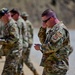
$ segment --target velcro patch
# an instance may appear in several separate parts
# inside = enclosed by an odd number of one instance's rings
[[[52,37],[52,41],[55,43],[56,42],[63,36],[61,32],[56,32]]]

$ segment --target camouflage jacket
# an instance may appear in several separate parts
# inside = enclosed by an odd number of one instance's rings
[[[19,32],[19,37],[21,40],[20,39],[21,45],[22,48],[27,48],[28,46],[28,42],[27,31],[27,27],[25,22],[20,16],[18,20],[17,19],[17,24]]]
[[[41,43],[42,43],[41,48],[43,52],[43,56],[41,62],[41,64],[40,65],[45,67],[49,67],[51,71],[55,71],[59,69],[68,69],[68,57],[69,55],[72,51],[72,49],[70,45],[69,33],[67,29],[63,23],[61,22],[57,24],[47,32],[46,31],[48,30],[41,27],[38,34],[39,39]]]
[[[3,35],[3,24],[4,23],[0,22],[0,37],[4,36]]]
[[[33,44],[33,27],[30,21],[28,20],[26,20],[27,30],[28,42],[29,46]]]
[[[7,55],[9,51],[10,52],[12,50],[17,50],[15,49],[19,50],[19,42],[20,44],[19,39],[18,29],[16,24],[14,20],[12,19],[11,18],[8,24],[4,25],[3,30],[3,36],[0,40],[0,45],[2,45],[1,51],[2,49],[4,51],[4,55]]]

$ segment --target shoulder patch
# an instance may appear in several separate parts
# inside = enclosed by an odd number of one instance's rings
[[[59,31],[57,32],[53,35],[51,40],[55,43],[56,42],[63,36],[61,32]]]

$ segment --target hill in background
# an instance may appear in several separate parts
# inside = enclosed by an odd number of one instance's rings
[[[56,13],[59,19],[63,21],[65,24],[66,25],[71,28],[75,28],[74,23],[75,25],[75,0],[0,0],[0,8],[6,7],[10,9],[15,8],[17,8],[21,11],[19,12],[25,11],[29,14],[29,18],[33,24],[33,25],[37,27],[40,26],[41,22],[41,14],[45,9],[49,8],[53,9]]]

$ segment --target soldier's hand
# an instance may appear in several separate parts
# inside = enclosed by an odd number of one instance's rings
[[[35,44],[34,48],[37,50],[40,50],[40,44]]]
[[[44,23],[42,23],[42,28],[47,28],[47,25]]]

